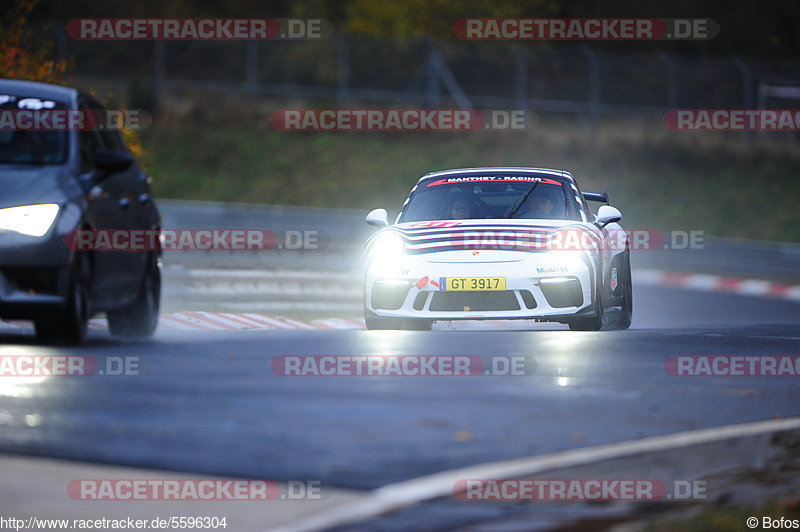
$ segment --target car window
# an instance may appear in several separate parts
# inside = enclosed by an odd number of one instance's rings
[[[95,168],[94,161],[94,152],[101,147],[99,136],[96,131],[92,130],[79,131],[79,153],[81,165],[81,172],[87,172],[91,171]]]
[[[61,164],[66,160],[68,143],[68,132],[61,130],[28,130],[14,126],[18,120],[23,125],[23,109],[25,113],[37,112],[40,108],[42,113],[47,113],[51,110],[59,111],[65,109],[65,104],[48,100],[44,101],[19,95],[2,94],[0,98],[0,115],[2,126],[0,130],[0,164]]]
[[[102,145],[102,148],[111,151],[122,151],[123,146],[119,134],[116,130],[105,128],[98,131]],[[108,121],[106,117],[106,109],[99,108],[94,110],[94,111],[98,116],[102,124],[108,124]]]
[[[410,196],[399,222],[463,219],[499,219],[504,217],[515,203],[536,183],[536,187],[514,213],[513,218],[520,219],[581,220],[580,213],[571,187],[567,182],[548,176],[487,176],[483,179],[471,176],[463,178],[449,177],[445,180],[432,179],[421,183]]]

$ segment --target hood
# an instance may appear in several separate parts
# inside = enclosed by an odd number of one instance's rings
[[[392,226],[391,230],[399,232],[407,241],[407,254],[420,256],[430,262],[515,262],[532,259],[532,254],[540,254],[557,250],[560,243],[569,240],[563,236],[569,233],[579,233],[583,240],[597,241],[601,238],[598,230],[591,224],[568,220],[545,220],[494,219],[490,220],[475,220],[428,222],[411,222]]]
[[[41,203],[64,203],[68,197],[79,190],[78,183],[71,178],[66,165],[5,165],[0,165],[0,208]]]

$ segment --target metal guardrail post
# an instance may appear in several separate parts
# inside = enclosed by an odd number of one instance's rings
[[[245,79],[247,94],[250,99],[254,100],[258,93],[258,41],[253,39],[245,41]]]
[[[742,83],[742,95],[743,107],[746,109],[752,109],[754,104],[753,99],[753,77],[751,67],[743,60],[737,56],[732,56],[731,59],[733,63],[737,66],[741,75]],[[752,144],[752,132],[748,130],[743,132],[745,142],[748,146]]]
[[[350,97],[350,47],[349,42],[343,36],[337,36],[337,50],[338,72],[337,99],[340,108],[346,107],[349,103]]]
[[[154,100],[155,114],[160,115],[163,109],[164,101],[165,82],[166,72],[166,44],[164,40],[154,40]]]
[[[428,42],[429,52],[426,59],[426,106],[430,109],[438,108],[440,103],[440,92],[439,79],[435,57],[435,50],[433,44]]]
[[[589,96],[590,124],[593,129],[596,125],[600,112],[600,102],[602,91],[600,76],[600,61],[594,50],[587,46],[582,46],[581,50],[584,56],[587,60],[589,64]]]
[[[527,110],[528,106],[528,76],[527,78],[528,62],[527,51],[519,45],[514,45],[515,61],[515,90],[516,108],[523,111]]]
[[[678,99],[677,68],[674,60],[670,54],[659,50],[658,57],[663,64],[665,68],[667,83],[667,101],[669,109],[676,109],[678,106]]]

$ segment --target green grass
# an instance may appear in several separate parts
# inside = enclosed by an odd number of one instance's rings
[[[467,166],[509,165],[555,167],[572,171],[584,190],[607,189],[613,204],[623,212],[627,229],[702,230],[706,235],[800,242],[800,152],[777,134],[762,137],[752,146],[746,146],[738,133],[666,132],[659,121],[602,125],[593,131],[560,122],[531,124],[526,131],[399,133],[328,133],[282,132],[271,129],[265,120],[244,117],[237,121],[205,117],[163,121],[142,132],[145,148],[153,154],[149,169],[154,176],[157,196],[171,198],[369,209],[383,206],[396,213],[415,180],[428,171]]]
[[[754,529],[761,530],[767,530],[761,527],[762,517],[767,516],[774,520],[778,520],[782,517],[788,520],[800,520],[800,513],[796,500],[787,503],[755,508],[726,508],[710,507],[694,517],[677,519],[669,518],[656,519],[656,521],[643,529],[646,532],[670,532],[678,530],[686,532],[738,532],[751,529],[746,524],[748,518],[757,517],[759,525]],[[784,530],[788,529],[774,527],[773,529]]]

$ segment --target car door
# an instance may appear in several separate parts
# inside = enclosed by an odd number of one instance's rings
[[[113,176],[115,186],[119,192],[119,203],[125,229],[131,231],[131,235],[145,231],[154,231],[158,226],[158,216],[154,213],[155,206],[152,196],[149,177],[135,162],[124,170],[119,172]],[[146,269],[149,265],[149,259],[154,250],[153,244],[158,245],[158,241],[152,237],[156,234],[151,233],[143,239],[130,238],[131,249],[127,250],[126,268],[131,277],[131,289],[130,298],[136,297],[139,293]],[[109,151],[129,153],[122,137],[117,129],[106,128],[99,131],[103,148]]]
[[[111,171],[96,167],[95,154],[100,149],[116,151],[122,149],[113,138],[97,129],[79,131],[79,153],[81,161],[81,170],[91,182],[87,196],[87,217],[91,225],[97,232],[95,238],[96,250],[92,251],[93,277],[92,300],[97,307],[103,309],[118,306],[132,300],[138,292],[142,277],[145,252],[117,248],[113,236],[117,232],[127,233],[141,226],[141,209],[137,208],[136,192],[133,183],[137,178],[136,171],[133,166],[123,171]],[[94,113],[100,107],[94,102],[84,101],[80,109],[87,113]]]

